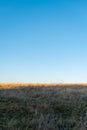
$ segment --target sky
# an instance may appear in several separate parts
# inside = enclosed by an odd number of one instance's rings
[[[9,0],[0,0],[0,82],[25,82],[40,83],[38,82],[45,83],[80,83],[87,82],[87,1],[85,0],[13,0],[15,1]]]

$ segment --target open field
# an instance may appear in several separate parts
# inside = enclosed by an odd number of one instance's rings
[[[0,130],[87,130],[87,85],[85,84],[54,84],[6,84],[0,84]]]

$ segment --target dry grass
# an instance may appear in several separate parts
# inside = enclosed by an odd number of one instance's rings
[[[87,85],[85,84],[0,84],[0,130],[7,129],[29,130],[87,130]]]
[[[83,86],[87,87],[87,83],[77,84],[73,83],[75,84],[71,83],[73,84],[68,83],[64,84],[62,83],[58,84],[54,83],[0,83],[0,88],[10,88],[23,87],[32,87],[30,86],[35,87],[52,87],[50,86],[56,87],[54,86],[61,87],[59,86],[63,87],[63,86],[65,87],[70,86],[68,87],[81,86],[85,87]]]

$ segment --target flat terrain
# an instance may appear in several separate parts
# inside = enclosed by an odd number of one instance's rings
[[[27,84],[0,84],[0,130],[87,130],[87,85],[67,85],[69,84],[64,85],[58,84],[60,85],[55,85],[51,84],[49,85],[45,84],[45,85],[40,84],[42,85],[35,84],[37,85]]]

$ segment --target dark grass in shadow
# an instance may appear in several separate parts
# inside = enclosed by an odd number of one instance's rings
[[[87,87],[76,86],[72,87],[68,86],[64,87],[66,86],[44,87],[23,87],[22,85],[22,87],[6,89],[1,88],[0,91],[0,130],[7,129],[5,130],[9,129],[28,130],[82,130],[80,129],[85,130],[87,129],[87,97],[86,93],[87,91]]]

